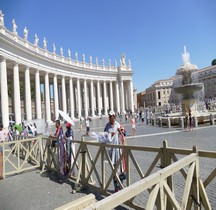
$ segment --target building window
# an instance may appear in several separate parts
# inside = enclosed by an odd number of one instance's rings
[[[158,91],[158,99],[161,99],[160,91]]]

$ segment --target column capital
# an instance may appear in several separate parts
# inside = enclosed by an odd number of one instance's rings
[[[2,56],[0,56],[0,62],[4,62],[2,61],[6,62],[6,58]]]

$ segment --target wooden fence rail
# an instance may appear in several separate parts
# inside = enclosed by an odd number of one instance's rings
[[[111,209],[123,203],[135,209],[199,209],[203,207],[206,209],[211,209],[211,200],[208,195],[208,189],[215,182],[216,170],[214,165],[205,172],[205,176],[201,176],[199,163],[204,157],[215,161],[216,157],[216,152],[210,151],[202,151],[195,148],[191,149],[170,148],[165,140],[162,147],[151,147],[129,146],[102,144],[95,141],[82,141],[74,141],[76,145],[76,152],[72,155],[74,160],[71,166],[71,172],[76,170],[76,173],[70,173],[69,178],[75,182],[76,190],[80,190],[88,186],[92,192],[99,192],[100,194],[109,197],[90,205],[86,209]],[[59,145],[52,147],[50,139],[38,137],[39,138],[22,139],[11,142],[5,142],[0,144],[3,148],[3,177],[12,174],[35,168],[41,168],[42,172],[48,170],[60,171],[59,158]],[[119,148],[123,151],[118,162],[114,166],[109,155],[109,150],[113,148]],[[121,162],[126,155],[126,180],[122,181],[119,176],[119,172],[121,168]],[[113,195],[113,183],[114,177],[117,181],[121,190]],[[73,202],[69,205],[73,206]]]

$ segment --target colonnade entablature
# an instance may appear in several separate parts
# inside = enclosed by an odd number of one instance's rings
[[[8,30],[4,25],[4,15],[0,9],[0,100],[1,107],[0,116],[0,120],[5,127],[9,124],[9,120],[13,120],[17,123],[21,123],[23,120],[30,121],[36,119],[45,119],[48,123],[55,119],[59,118],[58,109],[62,110],[67,113],[73,118],[77,118],[89,116],[93,116],[107,115],[109,110],[113,110],[117,112],[125,112],[127,109],[133,111],[134,107],[133,100],[133,86],[132,77],[133,73],[130,61],[126,65],[125,54],[123,53],[120,60],[120,64],[118,67],[116,60],[114,66],[109,59],[107,67],[103,58],[102,65],[98,65],[98,60],[96,57],[96,63],[93,64],[91,55],[87,64],[84,54],[81,61],[78,60],[78,53],[75,54],[75,59],[72,59],[70,50],[68,50],[68,57],[65,57],[61,47],[59,56],[56,53],[55,45],[53,45],[53,52],[49,52],[47,48],[47,42],[45,38],[43,40],[43,48],[39,47],[39,38],[35,34],[35,39],[33,44],[28,41],[28,30],[25,26],[23,33],[23,37],[18,36],[17,27],[14,18],[12,22],[12,31]]]

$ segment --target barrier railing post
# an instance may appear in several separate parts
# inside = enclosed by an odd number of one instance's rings
[[[82,144],[81,149],[82,163],[82,167],[81,172],[82,170],[81,177],[81,182],[83,186],[85,184],[86,174],[86,153],[85,144],[83,143],[84,139],[84,137],[82,137],[82,139],[81,146]]]
[[[162,151],[163,149],[162,156],[162,163],[161,161],[162,168],[164,168],[170,165],[171,165],[172,162],[170,153],[168,151],[168,143],[165,139],[165,141],[163,141],[163,147]],[[169,187],[172,192],[173,188],[173,183],[172,176],[167,177],[167,180],[166,180]],[[166,197],[167,201],[166,203],[165,201],[166,205],[166,209],[172,209],[172,204]]]

